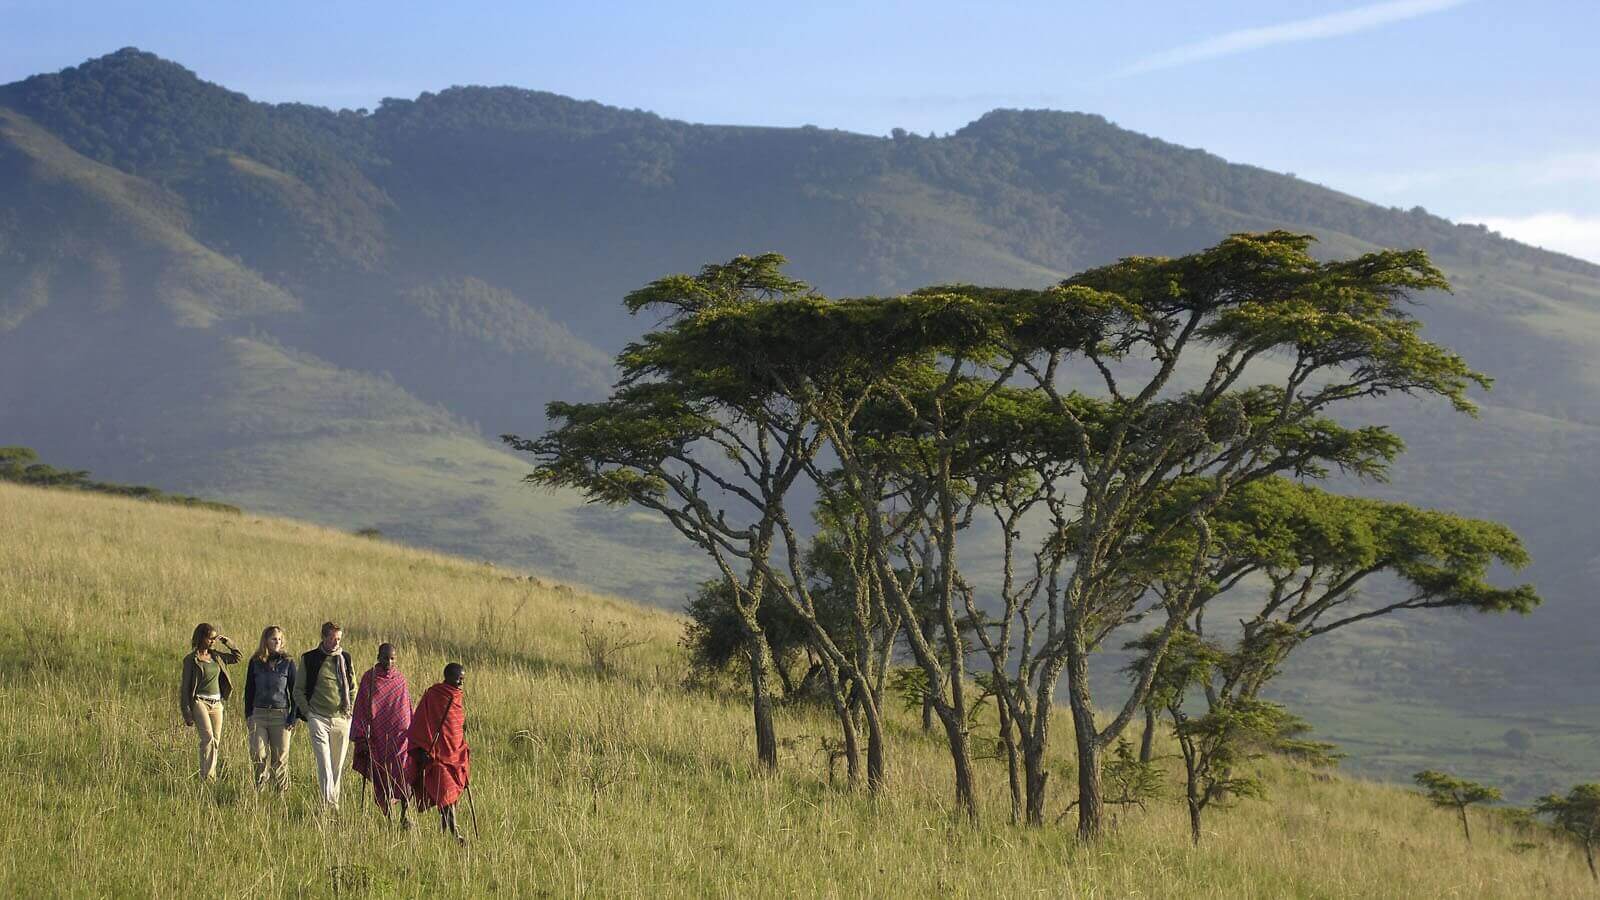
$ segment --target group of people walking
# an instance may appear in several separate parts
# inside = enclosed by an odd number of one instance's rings
[[[464,734],[464,667],[454,662],[445,667],[442,681],[429,688],[413,710],[408,682],[400,670],[398,652],[389,642],[379,645],[375,664],[356,680],[352,657],[342,644],[342,628],[335,622],[324,622],[319,645],[296,659],[286,653],[284,631],[275,625],[264,628],[256,651],[249,657],[244,686],[244,710],[257,790],[272,784],[280,792],[288,789],[288,752],[297,722],[306,722],[323,804],[337,810],[346,758],[371,785],[376,802],[387,818],[398,804],[402,826],[411,827],[410,809],[440,808],[441,826],[459,841],[465,840],[456,826],[455,805],[470,781],[470,752]],[[199,746],[199,776],[206,781],[217,777],[224,708],[233,690],[228,668],[245,658],[230,640],[206,622],[193,631],[191,652],[184,658],[178,703],[185,725],[196,728]]]

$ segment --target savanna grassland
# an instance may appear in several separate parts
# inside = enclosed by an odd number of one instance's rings
[[[952,812],[948,760],[939,735],[923,736],[910,713],[894,719],[887,792],[875,801],[829,780],[820,740],[832,730],[823,712],[786,705],[777,719],[785,750],[777,777],[761,777],[754,766],[747,705],[734,687],[685,687],[680,617],[484,565],[298,523],[55,491],[0,485],[0,756],[10,800],[0,807],[0,886],[18,895],[171,896],[187,890],[210,896],[717,896],[1425,897],[1593,896],[1597,891],[1576,851],[1541,831],[1516,830],[1493,815],[1473,812],[1474,845],[1466,843],[1453,816],[1398,788],[1267,762],[1268,799],[1209,814],[1203,846],[1190,848],[1184,811],[1174,798],[1124,812],[1109,839],[1094,847],[1077,846],[1069,825],[1030,830],[1009,825],[1002,762],[980,760],[981,826],[963,825]],[[415,698],[450,659],[465,662],[478,836],[462,849],[441,838],[432,813],[409,833],[388,826],[349,774],[340,815],[318,815],[306,732],[296,730],[288,795],[256,795],[250,787],[239,692],[226,709],[222,779],[213,787],[196,782],[194,737],[175,710],[179,663],[194,623],[207,620],[248,650],[265,624],[283,625],[296,652],[306,649],[327,617],[344,624],[346,643],[364,667],[381,639],[396,643]],[[584,653],[581,631],[615,629],[640,642],[599,674]],[[1052,818],[1067,801],[1056,791]]]

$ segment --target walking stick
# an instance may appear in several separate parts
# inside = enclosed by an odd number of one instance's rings
[[[479,841],[479,833],[477,820],[475,810],[475,805],[472,792],[470,786],[470,777],[465,787],[465,791],[469,805],[469,811],[472,821],[473,833],[475,842]]]

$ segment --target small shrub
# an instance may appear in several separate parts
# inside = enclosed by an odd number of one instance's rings
[[[635,636],[624,622],[614,621],[599,625],[590,620],[579,627],[580,646],[596,675],[606,675],[614,670],[617,663],[626,651],[647,643],[648,639]]]

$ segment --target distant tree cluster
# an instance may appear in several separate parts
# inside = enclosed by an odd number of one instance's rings
[[[712,559],[722,576],[695,599],[687,645],[704,662],[738,660],[748,671],[758,760],[777,766],[770,673],[791,688],[790,660],[804,659],[836,717],[850,780],[880,791],[887,778],[889,689],[941,726],[950,754],[957,808],[975,820],[975,759],[1004,760],[1015,821],[1044,825],[1058,691],[1067,696],[1079,834],[1089,840],[1103,831],[1107,807],[1147,797],[1150,733],[1166,718],[1181,749],[1194,840],[1205,808],[1260,793],[1250,762],[1268,752],[1325,764],[1335,758],[1330,745],[1304,739],[1305,724],[1260,693],[1294,648],[1321,635],[1387,614],[1440,608],[1527,612],[1540,601],[1530,586],[1498,587],[1486,581],[1492,566],[1526,564],[1522,543],[1506,527],[1392,503],[1333,495],[1308,484],[1335,471],[1382,479],[1402,445],[1385,426],[1344,427],[1330,415],[1363,398],[1399,393],[1434,397],[1471,414],[1468,387],[1489,382],[1451,351],[1421,339],[1406,299],[1446,283],[1422,251],[1385,251],[1328,263],[1312,259],[1305,234],[1236,235],[1205,251],[1179,258],[1131,257],[1036,291],[943,284],[896,297],[832,299],[782,272],[782,256],[743,257],[655,281],[625,298],[629,311],[660,315],[661,324],[619,354],[620,382],[604,402],[550,404],[551,429],[539,438],[504,437],[539,461],[530,482],[582,490],[592,501],[652,509]],[[1088,660],[1132,633],[1128,689],[1113,702],[1090,682]],[[1205,619],[1222,598],[1249,603],[1238,629],[1218,629]],[[981,522],[999,536],[998,555],[971,553]],[[1142,712],[1147,732],[1141,755],[1123,737]],[[1360,590],[1383,573],[1398,589]]]
[[[1583,852],[1592,877],[1600,883],[1600,872],[1595,861],[1595,848],[1600,845],[1600,783],[1585,783],[1574,786],[1565,795],[1551,794],[1540,797],[1531,808],[1504,808],[1504,820],[1523,830],[1537,828],[1537,817],[1546,817],[1552,834],[1574,841]],[[1474,805],[1499,803],[1503,797],[1499,789],[1436,770],[1425,770],[1415,774],[1414,779],[1427,799],[1436,806],[1456,811],[1466,839],[1470,844],[1472,837],[1467,808]]]
[[[127,485],[92,480],[88,471],[59,469],[40,461],[36,452],[28,447],[3,445],[0,449],[0,481],[43,487],[79,490],[234,513],[240,512],[239,507],[184,495],[169,494],[153,487]]]

